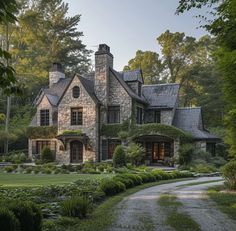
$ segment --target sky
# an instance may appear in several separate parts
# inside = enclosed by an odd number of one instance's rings
[[[167,30],[174,32],[183,32],[187,35],[199,38],[207,33],[203,28],[197,28],[199,25],[199,19],[193,16],[198,14],[197,10],[193,10],[180,15],[176,15],[175,11],[178,5],[178,0],[65,0],[65,2],[69,3],[69,16],[72,16],[76,14],[81,14],[81,20],[78,25],[78,30],[83,32],[84,35],[82,40],[89,50],[97,51],[98,45],[104,43],[110,46],[111,52],[114,56],[114,68],[119,71],[126,65],[131,58],[134,58],[137,50],[150,51],[160,52],[160,48],[157,43],[156,38]],[[90,57],[94,60],[94,54]]]

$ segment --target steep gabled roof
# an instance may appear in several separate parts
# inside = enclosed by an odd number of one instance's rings
[[[135,69],[137,70],[132,70],[119,72],[125,82],[139,81],[141,83],[145,82],[143,80],[142,72],[141,69]]]
[[[129,96],[139,102],[146,104],[148,104],[148,103],[144,97],[142,96],[137,95],[127,84],[123,79],[122,75],[118,72],[111,68],[110,69],[111,73],[113,74],[118,81],[126,91],[129,95]]]
[[[202,127],[202,118],[201,109],[200,107],[197,107],[193,108],[180,108],[176,109],[174,118],[173,123],[173,125],[185,131],[191,133],[195,140],[196,139],[219,139],[219,138],[213,135],[206,130]]]
[[[171,83],[173,84],[161,84],[147,85],[143,85],[142,88],[142,93],[144,97],[145,97],[149,104],[149,107],[160,108],[174,108],[178,99],[179,85],[180,84]]]

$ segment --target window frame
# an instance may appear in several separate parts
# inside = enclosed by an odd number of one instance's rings
[[[50,124],[50,110],[48,109],[40,109],[40,126],[49,126]]]
[[[76,126],[83,125],[83,107],[75,107],[71,108],[71,116],[70,120],[71,120],[70,122],[71,126]]]
[[[141,107],[136,107],[136,124],[143,124],[143,119],[144,109]]]
[[[107,114],[107,123],[110,124],[119,124],[120,122],[120,105],[110,105],[109,107],[108,105]]]
[[[72,89],[72,94],[73,98],[79,98],[80,96],[80,87],[78,86],[74,86]]]

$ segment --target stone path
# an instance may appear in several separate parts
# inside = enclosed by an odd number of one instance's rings
[[[166,193],[175,194],[183,204],[181,208],[182,211],[188,213],[200,226],[202,231],[232,231],[236,230],[236,223],[220,212],[212,201],[207,199],[207,197],[204,193],[207,188],[211,186],[222,184],[222,182],[205,183],[203,182],[222,179],[219,177],[204,177],[202,178],[186,181],[160,185],[145,189],[131,195],[126,198],[116,206],[115,211],[117,217],[116,221],[112,226],[109,231],[129,231],[127,230],[136,231],[170,231],[175,230],[165,224],[165,215],[157,202],[160,195]],[[185,184],[194,183],[196,182],[204,183],[198,185],[188,186]]]

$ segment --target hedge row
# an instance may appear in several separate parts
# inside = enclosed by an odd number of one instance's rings
[[[114,195],[118,193],[122,192],[129,188],[130,188],[146,183],[154,182],[162,180],[174,179],[181,178],[189,177],[193,177],[193,174],[189,172],[183,172],[177,171],[169,172],[169,173],[162,170],[154,170],[150,172],[137,173],[117,174],[116,176],[111,179],[103,179],[100,185],[100,189],[108,196]]]

